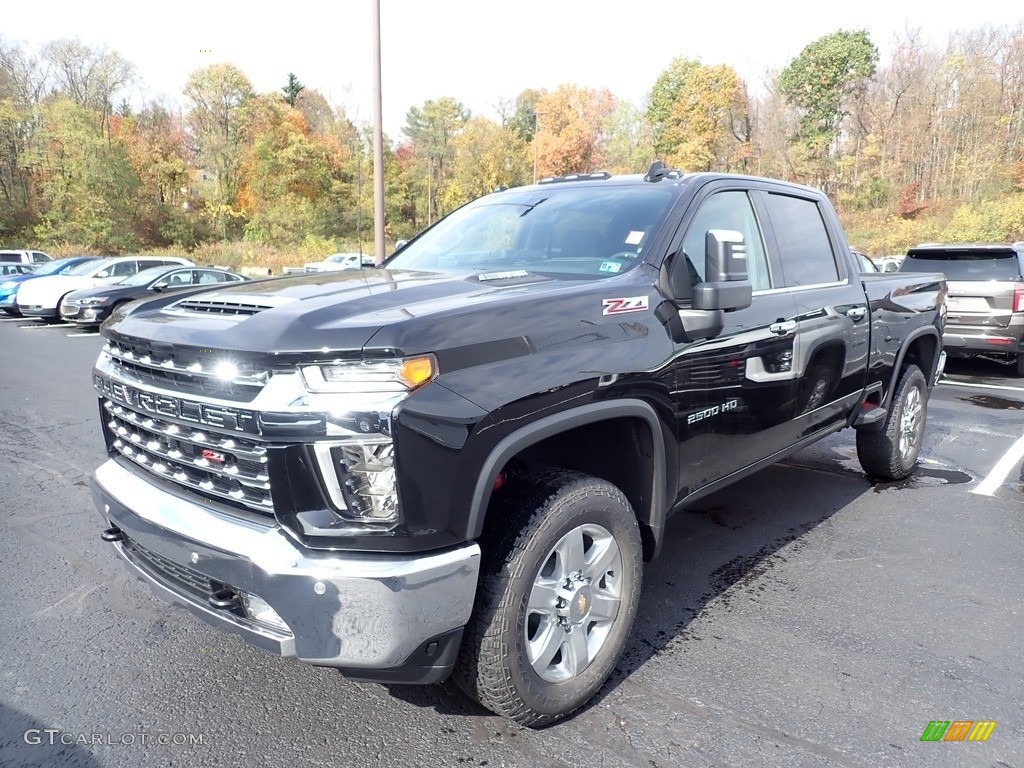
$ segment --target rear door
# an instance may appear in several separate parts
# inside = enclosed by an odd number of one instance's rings
[[[1022,279],[1017,253],[1013,248],[1002,246],[976,246],[972,247],[929,247],[910,250],[901,267],[902,272],[941,272],[947,276],[947,326],[966,326],[980,330],[1008,328],[1013,312],[1024,310],[1024,306],[1015,306],[1019,301],[1015,296]]]
[[[793,366],[798,382],[795,420],[790,438],[792,444],[817,431],[845,421],[863,394],[869,360],[870,319],[867,299],[859,273],[860,266],[854,262],[830,205],[811,191],[766,185],[763,192],[756,193],[755,199],[767,212],[767,243],[770,251],[781,265],[781,283],[796,305],[796,337]]]

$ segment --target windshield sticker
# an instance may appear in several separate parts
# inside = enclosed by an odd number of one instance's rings
[[[613,315],[648,310],[648,296],[638,296],[636,297],[603,299],[603,315]]]
[[[630,231],[627,236],[625,240],[625,244],[632,245],[636,245],[640,244],[646,232],[642,231]]]
[[[599,271],[602,272],[606,272],[615,273],[619,272],[621,268],[621,264],[617,262],[610,261],[606,261],[601,264]]]
[[[529,277],[530,273],[524,270],[512,270],[510,271],[495,272],[485,273],[481,273],[477,276],[479,281],[485,281],[516,278]]]

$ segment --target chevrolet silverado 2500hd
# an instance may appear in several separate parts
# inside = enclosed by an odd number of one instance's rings
[[[711,173],[682,174],[655,164],[645,176],[576,175],[490,194],[459,209],[413,239],[379,268],[278,278],[124,305],[101,328],[106,342],[92,374],[109,458],[95,473],[92,493],[105,521],[102,536],[156,592],[258,646],[361,679],[432,684],[453,674],[461,688],[489,709],[533,727],[551,722],[583,705],[609,676],[626,642],[638,604],[644,560],[657,556],[670,513],[843,427],[853,427],[861,466],[874,477],[901,478],[913,471],[924,437],[927,399],[942,370],[943,275],[860,273],[829,200],[813,189],[766,179]]]

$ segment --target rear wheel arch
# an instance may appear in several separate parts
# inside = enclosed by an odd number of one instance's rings
[[[467,527],[467,539],[477,539],[483,534],[497,476],[506,468],[518,460],[534,461],[556,443],[596,430],[603,435],[619,435],[633,428],[641,442],[640,451],[631,451],[622,445],[610,447],[611,451],[619,450],[614,462],[599,461],[609,455],[590,444],[569,460],[545,465],[580,471],[604,479],[620,488],[634,509],[641,528],[645,560],[653,559],[659,549],[669,504],[669,484],[665,437],[662,424],[653,407],[644,401],[631,399],[596,403],[572,409],[540,419],[503,438],[486,459],[475,484]]]
[[[916,365],[922,372],[930,388],[934,378],[941,348],[941,341],[935,329],[929,326],[918,330],[910,335],[901,346],[887,386],[884,405],[888,407],[899,384],[904,370],[909,365]]]

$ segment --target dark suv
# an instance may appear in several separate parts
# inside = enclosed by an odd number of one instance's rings
[[[997,356],[1012,362],[1017,376],[1024,376],[1024,268],[1024,241],[1011,244],[926,244],[910,249],[900,268],[901,272],[943,272],[947,278],[947,322],[943,338],[944,349],[949,356],[970,357],[980,355]]]

